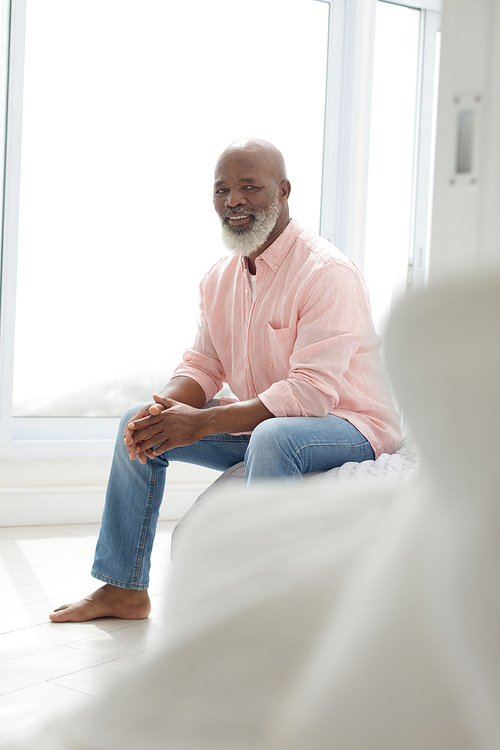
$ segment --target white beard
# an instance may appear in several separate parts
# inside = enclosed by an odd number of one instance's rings
[[[221,218],[222,228],[222,239],[225,246],[232,252],[237,255],[248,257],[262,246],[269,236],[276,224],[280,211],[280,204],[277,194],[271,204],[265,209],[261,210],[251,209],[245,209],[243,213],[248,214],[254,217],[249,226],[239,227],[232,227],[227,223],[226,218],[231,212],[226,211]]]

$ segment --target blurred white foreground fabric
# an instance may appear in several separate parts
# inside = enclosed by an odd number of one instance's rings
[[[500,422],[500,276],[451,282],[411,297],[394,314],[387,338],[391,379],[419,443],[425,469],[417,480],[345,483],[340,480],[272,487],[215,498],[192,519],[179,547],[168,600],[168,627],[164,646],[144,667],[106,693],[98,704],[46,730],[29,747],[38,750],[381,750],[497,750],[500,746],[500,522],[500,462],[498,458],[498,426]]]
[[[404,429],[402,441],[396,453],[390,454],[383,453],[375,460],[366,460],[362,462],[348,462],[339,467],[323,472],[319,472],[308,477],[308,483],[330,482],[333,478],[361,482],[376,479],[386,479],[405,480],[416,475],[419,464],[419,452],[412,435],[408,429]],[[244,487],[245,468],[243,461],[225,471],[200,495],[196,501],[176,524],[172,534],[171,555],[173,561],[177,561],[177,550],[183,543],[184,533],[202,507],[211,502],[214,497],[218,497],[222,489],[227,495],[229,488],[234,495],[239,495],[239,491]]]

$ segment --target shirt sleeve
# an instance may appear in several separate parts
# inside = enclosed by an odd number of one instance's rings
[[[372,358],[374,349],[379,350],[380,340],[373,328],[368,291],[359,271],[349,264],[333,263],[315,275],[305,294],[299,310],[296,335],[289,361],[289,372],[287,378],[277,381],[258,396],[263,403],[276,417],[304,416],[323,417],[333,412],[339,401],[341,392],[350,388],[348,372],[354,355],[366,353]]]
[[[174,371],[172,377],[185,376],[197,382],[204,391],[206,396],[206,403],[212,399],[221,389],[226,378],[223,366],[219,360],[213,344],[211,338],[204,305],[203,282],[200,286],[200,304],[197,331],[193,346],[185,351],[181,362]]]

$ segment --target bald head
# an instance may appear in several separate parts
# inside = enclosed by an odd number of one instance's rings
[[[255,161],[260,166],[265,166],[275,179],[277,180],[278,184],[287,179],[286,168],[285,162],[282,153],[274,145],[267,141],[260,139],[251,139],[248,138],[235,141],[226,148],[219,158],[216,167],[216,173],[220,163],[224,161],[227,157],[234,156],[246,157]]]

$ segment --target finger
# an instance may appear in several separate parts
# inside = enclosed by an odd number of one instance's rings
[[[161,425],[151,425],[143,429],[136,431],[133,436],[133,442],[129,445],[133,445],[136,450],[143,450],[144,447],[149,448],[161,442],[165,439],[165,431],[164,426],[160,424]]]
[[[135,458],[138,458],[141,464],[145,464],[147,460],[147,456],[138,448],[135,445],[133,451],[129,451],[129,456],[131,460],[135,460]]]
[[[150,415],[148,416],[130,423],[127,426],[127,432],[124,439],[127,444],[137,443],[142,439],[139,435],[147,429],[149,429],[148,435],[152,434],[156,426],[161,424],[161,420],[159,415]]]
[[[159,415],[161,412],[165,410],[162,404],[153,404],[149,409],[150,415],[155,416]]]
[[[145,439],[139,443],[136,447],[138,450],[138,452],[145,452],[149,450],[153,450],[154,455],[150,457],[153,457],[160,454],[164,452],[167,448],[168,438],[166,441],[164,435],[154,435],[150,437]],[[165,446],[156,453],[155,447],[161,445]]]
[[[128,425],[134,425],[136,421],[140,420],[148,415],[148,410],[150,405],[143,407],[133,414],[131,421],[126,424],[124,432],[124,439],[126,434],[131,432]]]
[[[171,399],[162,397],[158,394],[154,393],[153,397],[156,403],[161,405],[166,409],[171,408],[176,402]]]
[[[159,418],[162,413],[166,409],[161,409],[157,415],[148,414],[141,418],[136,418],[131,421],[127,423],[126,428],[134,431],[148,425],[154,424],[158,424],[161,420]]]
[[[149,413],[153,415],[157,415],[166,409],[166,399],[162,399],[158,394],[153,394],[153,398],[155,399],[155,403],[152,404],[149,408]]]
[[[156,457],[160,455],[169,449],[169,441],[167,440],[160,444],[155,447],[155,448],[148,452],[148,456],[151,452],[152,456],[150,457]]]
[[[136,437],[134,437],[134,433],[130,432],[127,432],[124,438],[124,443],[129,451],[131,447],[135,449],[135,447],[137,443],[138,442]]]

